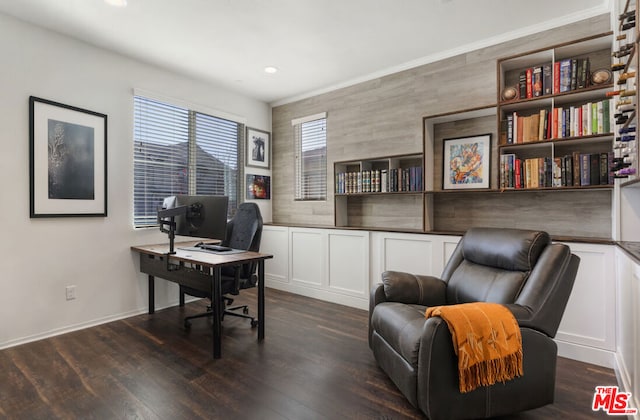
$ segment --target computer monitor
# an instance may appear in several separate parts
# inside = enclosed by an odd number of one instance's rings
[[[175,235],[224,240],[226,232],[228,205],[229,198],[226,196],[202,195],[176,195],[165,198],[163,202],[163,210],[169,210],[173,209],[178,210],[171,217],[175,218]],[[160,227],[163,232],[167,232],[162,223]]]

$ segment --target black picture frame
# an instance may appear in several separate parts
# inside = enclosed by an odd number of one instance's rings
[[[41,98],[29,96],[30,164],[30,218],[57,217],[107,217],[107,115]]]
[[[271,197],[271,177],[267,175],[262,175],[246,174],[246,200],[253,200],[264,199],[269,200]]]
[[[270,169],[271,143],[271,134],[265,131],[253,128],[247,127],[246,132],[245,144],[246,166],[266,169]]]

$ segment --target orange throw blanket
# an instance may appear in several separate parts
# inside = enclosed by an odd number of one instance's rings
[[[494,385],[497,381],[504,382],[523,375],[522,354],[522,340],[518,324],[511,312],[503,305],[491,303],[478,302],[472,303],[432,307],[426,310],[425,314],[426,318],[437,316],[442,318],[447,324],[452,335],[454,349],[458,357],[459,385],[461,393],[469,392],[480,386]]]

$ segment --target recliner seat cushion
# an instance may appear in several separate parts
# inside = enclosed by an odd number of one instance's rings
[[[394,302],[384,302],[377,305],[373,313],[371,321],[375,331],[399,354],[413,367],[417,367],[420,340],[425,321],[425,313],[426,307],[421,305],[411,305]]]

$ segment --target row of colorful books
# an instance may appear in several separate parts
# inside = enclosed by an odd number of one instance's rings
[[[520,72],[518,86],[519,99],[531,98],[580,89],[590,86],[590,62],[588,58],[568,58],[551,63],[547,63],[525,69]]]
[[[560,107],[556,107],[552,109],[542,109],[536,114],[524,116],[516,112],[508,113],[503,128],[503,136],[505,144],[515,144],[570,137],[576,137],[600,134],[606,134],[611,132],[611,99],[605,99],[601,101],[585,103],[581,105]]]
[[[608,185],[613,184],[614,178],[611,170],[613,166],[613,153],[609,152],[595,153],[584,153],[576,152],[572,154],[554,158],[546,157],[522,159],[513,154],[500,155],[500,189],[543,188],[581,186]]]
[[[336,174],[336,181],[335,190],[337,194],[352,194],[357,193],[380,192],[417,191],[422,191],[423,187],[422,176],[422,167],[411,167],[407,168],[399,168],[376,170],[369,170],[357,172],[342,172]]]

